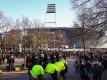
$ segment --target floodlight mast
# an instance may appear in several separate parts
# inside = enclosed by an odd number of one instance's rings
[[[47,4],[47,10],[46,10],[44,23],[45,27],[56,27],[56,7],[55,0],[46,0],[48,1]],[[55,40],[56,40],[55,37],[56,33],[55,30],[53,36],[54,34],[54,44],[53,42],[54,46],[54,50],[55,48],[55,43],[56,45]],[[48,18],[47,19],[47,17],[48,17]],[[51,18],[53,19],[50,19]]]
[[[47,9],[45,15],[45,20],[44,21],[45,27],[56,27],[56,7],[55,0],[48,0]]]

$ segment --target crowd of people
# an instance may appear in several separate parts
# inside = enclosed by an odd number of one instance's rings
[[[81,80],[103,80],[101,79],[102,75],[107,68],[107,60],[103,59],[103,54],[101,53],[88,52],[90,53],[79,55],[77,52],[77,58],[75,62],[74,61],[75,72],[80,75]]]
[[[65,75],[67,72],[67,68],[66,61],[64,60],[62,60],[63,55],[62,57],[61,54],[58,52],[52,52],[49,54],[48,55],[45,51],[41,51],[37,54],[31,54],[33,55],[28,54],[26,58],[26,66],[28,69],[28,73],[30,77],[30,80],[37,80],[35,79],[40,80],[45,80],[44,73],[48,73],[51,77],[51,80],[59,80],[60,77],[62,79],[60,80],[65,80]]]
[[[39,52],[38,53],[30,52],[31,51],[26,52],[25,58],[26,62],[26,63],[21,66],[25,67],[24,66],[28,69],[28,74],[30,78],[29,80],[44,80],[46,79],[44,75],[45,75],[45,73],[49,74],[51,79],[52,80],[66,80],[65,77],[65,75],[68,71],[67,65],[65,60],[66,60],[67,57],[73,56],[73,59],[75,56],[75,60],[76,59],[74,63],[75,73],[80,76],[81,80],[102,80],[102,75],[105,71],[107,68],[107,60],[103,58],[104,53],[101,53],[89,52],[85,54],[82,53],[84,52],[76,52],[74,55],[73,52],[67,52],[69,53],[65,52],[55,51],[48,52],[44,50],[39,50]],[[7,62],[9,65],[7,67],[8,70],[10,71],[14,70],[15,56],[13,51],[10,51],[6,57],[7,58]],[[3,63],[3,58],[0,58],[0,62],[1,60]],[[0,63],[1,65],[1,61]]]
[[[6,65],[6,70],[10,71],[14,70],[14,69],[15,65],[14,67],[15,59],[14,52],[10,50],[10,51],[6,53],[8,54],[4,56],[3,52],[0,50],[0,65],[1,65],[5,63],[9,64],[8,65],[7,67]],[[6,63],[6,61],[7,61],[7,62]]]

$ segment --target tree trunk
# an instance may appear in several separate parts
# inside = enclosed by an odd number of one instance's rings
[[[85,45],[85,41],[83,36],[82,40],[83,50],[84,55],[85,53],[85,48],[86,50]]]
[[[83,51],[84,55],[85,53],[85,24],[84,26],[85,22],[83,20],[82,27],[82,39]]]

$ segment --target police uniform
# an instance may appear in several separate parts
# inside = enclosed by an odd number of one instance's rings
[[[30,71],[30,73],[33,79],[35,79],[39,78],[39,80],[43,80],[44,72],[44,71],[41,65],[34,65]]]
[[[44,69],[45,72],[50,74],[52,79],[53,80],[58,80],[58,74],[57,76],[58,69],[56,65],[54,64],[55,62],[54,54],[52,54],[54,53],[50,54],[50,61],[46,66],[45,71]]]
[[[56,55],[56,60],[55,65],[57,66],[59,75],[61,76],[63,80],[65,80],[65,73],[67,72],[67,68],[66,61],[62,60],[61,61],[58,53]]]
[[[58,80],[58,76],[57,75],[58,69],[56,65],[52,63],[48,63],[46,67],[45,72],[50,74],[53,80]]]
[[[64,66],[61,71],[60,74],[63,79],[64,80],[65,80],[65,73],[69,72],[68,71],[67,64],[67,62],[63,60],[60,61]]]
[[[64,64],[60,61],[58,62],[56,62],[54,63],[58,70],[58,74],[59,73],[63,70],[65,69],[65,68]]]

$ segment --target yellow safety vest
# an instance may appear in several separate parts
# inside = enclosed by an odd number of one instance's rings
[[[63,63],[59,61],[60,62],[55,62],[56,67],[58,68],[58,72],[60,73],[61,71],[65,69],[65,67]]]
[[[48,63],[46,67],[45,72],[52,74],[56,71],[58,71],[58,68],[54,65],[56,64]]]
[[[41,65],[34,65],[32,69],[31,71],[30,69],[30,73],[33,78],[37,78],[38,75],[44,75],[44,71]]]

